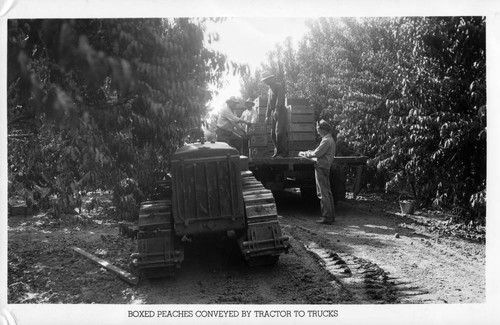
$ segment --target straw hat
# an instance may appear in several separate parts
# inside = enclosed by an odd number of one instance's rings
[[[228,100],[225,101],[228,102],[239,103],[239,99],[238,101],[237,98],[235,96],[231,96]]]
[[[275,77],[275,75],[271,74],[272,73],[265,71],[262,75],[261,81],[264,82],[270,79]]]

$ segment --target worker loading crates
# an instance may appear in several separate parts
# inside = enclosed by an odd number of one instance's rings
[[[274,152],[274,147],[271,138],[270,132],[271,132],[270,125],[265,124],[267,101],[267,97],[257,97],[254,102],[255,103],[254,108],[258,113],[258,122],[254,125],[249,128],[248,139],[249,143],[248,144],[249,151],[248,154],[249,158],[273,157],[272,156]]]
[[[314,109],[309,103],[307,99],[297,98],[298,99],[287,98],[285,104],[288,111],[289,123],[289,132],[288,136],[289,142],[289,157],[296,157],[300,151],[312,149],[316,146],[316,139],[314,113]],[[257,158],[272,157],[274,153],[274,148],[271,137],[271,124],[265,124],[266,111],[267,105],[267,97],[258,97],[255,101],[254,109],[258,112],[258,122],[250,128],[248,136],[249,146],[249,150],[248,154],[250,158]]]
[[[249,157],[249,168],[260,182],[269,190],[278,191],[288,188],[299,188],[304,197],[316,197],[316,191],[314,164],[314,160],[297,156],[299,152],[316,148],[320,140],[316,132],[314,109],[307,99],[301,98],[285,98],[285,105],[288,111],[289,125],[288,139],[289,143],[289,152],[288,157],[282,157],[272,158],[274,153],[274,146],[271,139],[271,124],[265,124],[267,101],[267,97],[258,97],[254,102],[254,108],[258,113],[258,122],[249,128],[248,137],[248,153],[243,153]],[[355,180],[353,190],[354,199],[361,189],[363,176],[366,165],[367,157],[362,156],[354,157],[334,157],[332,169],[336,170],[340,168],[344,170],[355,169]],[[346,196],[345,181],[345,175],[338,176],[345,173],[332,172],[330,182],[334,185],[333,192],[335,201],[344,200]]]

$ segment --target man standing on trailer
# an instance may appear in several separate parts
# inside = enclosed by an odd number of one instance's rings
[[[288,133],[289,129],[288,112],[285,106],[285,88],[282,84],[277,82],[275,75],[265,72],[261,80],[264,83],[269,86],[268,99],[265,121],[267,125],[271,120],[271,136],[273,144],[275,148],[273,157],[287,157],[289,152],[288,143]]]
[[[300,152],[299,155],[308,158],[318,158],[315,167],[315,174],[317,195],[320,200],[321,210],[321,219],[315,221],[322,224],[332,224],[335,220],[335,212],[334,201],[330,185],[330,170],[336,150],[335,142],[331,134],[332,128],[326,121],[321,120],[316,127],[318,133],[322,138],[320,143],[316,149],[303,152]]]
[[[217,127],[216,131],[217,141],[226,143],[230,145],[236,140],[237,136],[232,132],[236,128],[243,131],[239,123],[243,123],[251,126],[251,122],[247,122],[242,119],[237,117],[234,111],[239,101],[233,96],[227,100],[225,105],[219,113],[217,123]],[[242,145],[237,145],[236,148],[240,149]],[[240,143],[241,139],[238,139]]]

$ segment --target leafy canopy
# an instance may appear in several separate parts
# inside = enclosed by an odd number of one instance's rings
[[[57,197],[56,206],[64,210],[81,204],[81,194],[98,188],[114,190],[116,205],[120,211],[132,211],[138,201],[148,194],[154,181],[153,172],[168,169],[168,157],[187,135],[199,136],[200,118],[211,95],[208,89],[208,83],[218,83],[222,74],[232,67],[224,55],[207,49],[206,45],[218,37],[206,33],[203,19],[178,18],[174,19],[86,19],[8,20],[8,80],[9,186],[11,194],[21,194],[32,203],[47,204],[49,194]]]
[[[370,188],[402,191],[416,197],[423,203],[442,208],[454,208],[465,216],[472,217],[485,216],[486,160],[486,84],[485,17],[401,17],[397,18],[323,18],[309,21],[309,30],[297,49],[292,48],[288,39],[271,52],[262,69],[272,71],[286,84],[288,96],[307,97],[315,107],[316,117],[329,120],[335,125],[337,140],[346,142],[353,150],[370,157],[367,181]],[[259,78],[248,78],[243,81],[244,91],[257,95],[263,95],[255,84]]]

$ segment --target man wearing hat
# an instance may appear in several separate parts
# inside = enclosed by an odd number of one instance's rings
[[[332,224],[335,220],[335,212],[334,201],[330,185],[330,170],[336,150],[335,142],[331,133],[331,127],[328,122],[321,120],[317,125],[316,129],[318,133],[322,138],[320,143],[316,149],[303,152],[300,152],[299,155],[308,158],[318,158],[315,167],[315,174],[317,195],[320,200],[321,210],[321,219],[317,220],[318,223],[325,224]]]
[[[239,123],[250,125],[250,122],[247,122],[240,118],[235,115],[234,110],[238,104],[238,100],[233,96],[228,99],[219,114],[217,122],[217,127],[216,131],[217,141],[226,143],[231,145],[230,141],[234,139],[233,132],[235,128],[243,131]],[[237,148],[239,149],[239,145]]]
[[[252,124],[256,124],[258,121],[258,113],[254,108],[253,110],[254,103],[250,98],[245,101],[245,106],[246,110],[242,112],[241,119]],[[250,139],[246,135],[243,139],[242,150],[241,154],[248,155],[249,146],[248,144],[248,140]],[[241,125],[243,126],[246,133],[248,136],[249,130],[249,126],[248,124],[246,125]]]
[[[241,119],[252,124],[256,124],[258,121],[258,113],[254,108],[253,110],[254,104],[254,103],[250,98],[245,101],[245,106],[246,110],[242,112]],[[244,128],[246,133],[248,133],[249,126],[247,123]]]
[[[288,157],[288,132],[289,126],[288,115],[288,111],[285,106],[285,90],[284,86],[276,81],[276,77],[272,74],[265,72],[262,77],[261,81],[269,86],[268,99],[265,121],[267,125],[271,120],[271,137],[275,148],[273,157]]]

